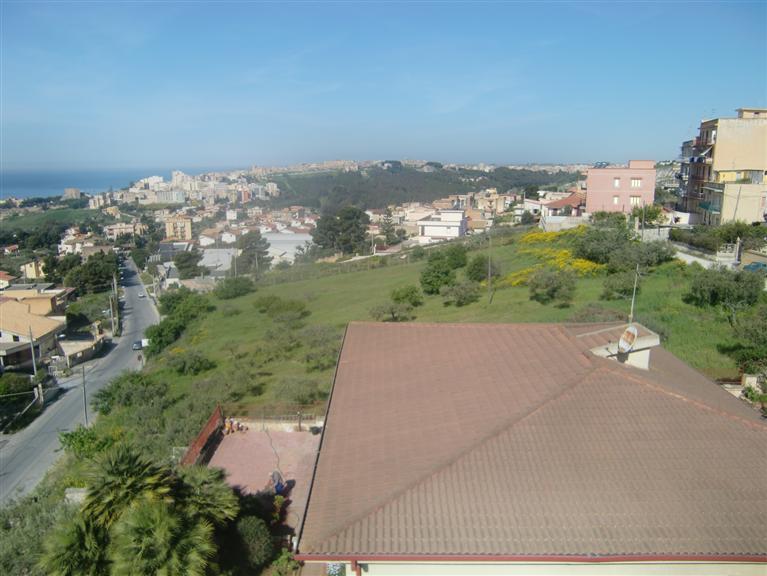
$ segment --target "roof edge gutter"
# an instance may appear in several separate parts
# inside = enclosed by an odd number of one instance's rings
[[[347,323],[339,350],[334,371],[333,381],[328,398],[324,421],[319,443],[316,454],[306,504],[304,508],[300,529],[295,544],[295,551],[300,550],[300,544],[304,529],[307,512],[309,508],[318,465],[328,423],[328,417],[330,412],[340,361],[348,331],[349,323]]]
[[[516,555],[466,554],[445,555],[425,554],[405,554],[401,555],[375,554],[364,555],[299,553],[294,556],[296,560],[307,562],[348,562],[354,565],[369,562],[448,562],[452,563],[471,562],[558,563],[564,564],[581,563],[675,563],[705,562],[710,563],[756,563],[767,564],[767,554],[734,554],[706,555],[702,554],[656,555],[627,554],[621,555]]]

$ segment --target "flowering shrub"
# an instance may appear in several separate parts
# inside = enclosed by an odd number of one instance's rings
[[[545,248],[529,248],[521,250],[521,253],[530,254],[545,260],[549,266],[562,270],[570,270],[575,272],[580,276],[594,275],[606,269],[606,265],[596,263],[586,259],[580,258],[574,258],[572,252],[568,249],[544,247]]]
[[[536,265],[516,271],[505,276],[496,284],[496,288],[513,287],[526,285],[529,279],[542,265]]]
[[[523,236],[520,240],[520,243],[525,244],[548,243],[554,242],[561,237],[561,233],[557,232],[531,231]]]

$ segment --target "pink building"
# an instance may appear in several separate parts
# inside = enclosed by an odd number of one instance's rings
[[[653,203],[656,179],[655,162],[650,160],[631,160],[628,167],[618,167],[590,168],[587,173],[586,190],[586,212],[591,213],[602,211],[630,213],[634,206]]]

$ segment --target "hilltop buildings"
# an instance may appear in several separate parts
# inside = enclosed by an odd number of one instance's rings
[[[165,235],[166,239],[189,241],[193,239],[192,230],[192,219],[184,216],[174,216],[166,218],[165,223]]]
[[[737,220],[749,222],[764,222],[767,211],[767,109],[751,108],[739,108],[736,118],[717,118],[701,122],[698,137],[682,144],[682,166],[679,176],[683,190],[686,209],[696,214],[701,223],[716,225]]]

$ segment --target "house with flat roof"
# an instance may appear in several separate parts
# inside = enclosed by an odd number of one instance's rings
[[[595,167],[588,169],[586,181],[586,211],[590,214],[601,211],[631,213],[634,207],[653,204],[654,200],[656,177],[655,161],[649,160],[630,160],[627,167],[615,166]]]
[[[347,328],[331,392],[306,511],[296,543],[296,558],[308,564],[343,564],[349,575],[539,575],[544,574],[609,575],[764,575],[767,570],[767,498],[762,481],[767,470],[767,423],[757,412],[659,346],[658,335],[637,324],[633,333],[623,324],[505,324],[351,323]]]
[[[468,228],[468,223],[464,209],[442,209],[435,213],[418,220],[418,243],[425,244],[464,237]]]
[[[30,304],[3,296],[0,300],[0,367],[5,368],[11,366],[22,367],[31,366],[32,358],[32,345],[35,350],[35,359],[38,363],[45,357],[57,352],[57,336],[66,330],[66,321],[33,313],[30,309]]]

